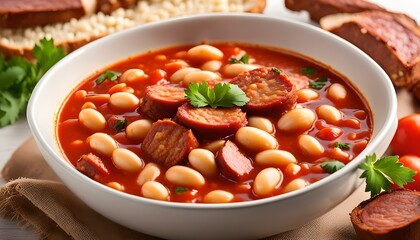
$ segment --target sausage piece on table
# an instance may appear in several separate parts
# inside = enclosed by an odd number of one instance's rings
[[[243,112],[239,107],[225,108],[220,108],[202,107],[198,108],[194,107],[187,103],[179,108],[176,116],[176,120],[181,124],[186,126],[190,128],[201,137],[206,138],[225,137],[235,133],[239,128],[247,125],[246,113]]]
[[[143,100],[140,107],[142,113],[146,114],[150,118],[155,120],[159,119],[170,118],[174,117],[177,111],[178,107],[187,102],[187,100],[185,97],[184,88],[178,86],[172,85],[160,85],[156,84],[147,87]]]
[[[236,181],[240,181],[244,179],[253,169],[253,167],[250,159],[249,159],[240,152],[238,147],[232,142],[228,140],[225,144],[219,151],[217,155],[217,162],[220,170],[223,175],[227,178]]]
[[[400,189],[389,192],[384,192],[371,199],[361,202],[351,213],[351,220],[356,231],[357,236],[362,240],[373,240],[377,239],[386,240],[396,239],[413,240],[420,239],[420,192]]]
[[[90,154],[85,154],[81,156],[81,158],[77,160],[76,168],[81,172],[87,176],[93,179],[97,180],[101,178],[101,176],[105,176],[110,174],[108,170],[105,166],[102,160],[97,156],[92,153],[88,153]]]
[[[168,167],[184,162],[187,158],[190,151],[193,149],[198,147],[198,142],[191,130],[184,127],[170,120],[160,120],[152,124],[153,125],[146,136],[141,146],[143,152],[151,161],[162,164]]]
[[[275,68],[263,67],[264,68],[259,68],[239,74],[238,76],[232,79],[230,83],[238,85],[239,88],[242,89],[250,100],[243,108],[248,112],[258,114],[268,114],[277,113],[279,114],[292,108],[296,103],[297,99],[295,86],[284,73],[280,73]]]

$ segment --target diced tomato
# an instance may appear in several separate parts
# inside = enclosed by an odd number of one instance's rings
[[[149,78],[152,85],[155,84],[156,84],[160,81],[168,79],[167,78],[167,74],[164,70],[160,69],[157,69],[149,73]]]
[[[339,128],[335,127],[327,127],[325,128],[324,128],[319,131],[316,134],[317,137],[324,140],[328,140],[332,141],[336,139],[342,135],[344,131]]]

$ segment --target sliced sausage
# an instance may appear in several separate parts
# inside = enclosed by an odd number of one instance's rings
[[[160,85],[156,84],[147,87],[143,100],[140,107],[142,113],[143,113],[153,120],[155,120],[174,117],[176,113],[178,108],[188,100],[185,97],[184,88],[174,85]]]
[[[176,120],[181,124],[190,128],[199,136],[205,138],[225,137],[235,133],[239,128],[247,125],[246,113],[242,111],[239,107],[225,108],[216,108],[206,107],[196,108],[187,103],[179,108],[176,115]]]
[[[264,67],[241,73],[241,74],[231,80],[230,84],[235,84],[242,89],[250,100],[244,107],[244,110],[248,112],[258,114],[281,113],[290,109],[296,104],[297,99],[295,86],[284,73],[279,73],[276,69],[268,67]]]
[[[221,173],[227,178],[235,181],[239,181],[244,180],[249,173],[250,173],[253,168],[252,164],[250,159],[249,159],[240,152],[238,147],[232,142],[228,140],[225,144],[219,151],[217,155],[217,163],[219,167]]]
[[[141,146],[142,151],[151,161],[162,164],[168,167],[184,162],[187,158],[190,151],[193,149],[198,147],[198,142],[191,130],[184,127],[170,120],[164,119],[166,120],[160,120],[152,124],[151,128],[145,138]]]
[[[386,240],[397,239],[404,239],[409,240],[420,239],[420,192],[402,189],[389,192],[384,192],[371,199],[361,202],[351,213],[351,220],[357,235],[361,240],[380,239]]]
[[[105,166],[102,160],[97,156],[92,153],[88,153],[83,155],[77,160],[76,167],[78,170],[87,176],[98,181],[101,177],[109,175],[109,171],[108,170]]]

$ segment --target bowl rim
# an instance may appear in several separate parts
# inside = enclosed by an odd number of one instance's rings
[[[99,44],[113,38],[123,37],[124,35],[128,35],[132,32],[140,31],[151,28],[159,28],[159,26],[171,24],[181,24],[185,22],[207,19],[232,18],[246,18],[267,21],[274,21],[283,24],[293,25],[313,33],[326,36],[363,56],[375,69],[382,78],[385,79],[386,88],[389,92],[383,94],[390,99],[390,104],[387,115],[388,120],[384,125],[382,129],[391,129],[396,120],[397,114],[397,101],[395,92],[390,79],[382,68],[372,59],[365,53],[353,45],[339,37],[316,26],[283,17],[274,17],[265,15],[250,13],[208,13],[202,14],[178,17],[145,24],[137,26],[121,31],[112,34],[96,40],[70,53],[56,64],[48,71],[43,76],[36,86],[30,99],[28,104],[27,115],[28,121],[31,131],[34,136],[38,146],[48,152],[68,174],[78,178],[83,178],[87,183],[95,186],[106,192],[120,198],[124,198],[128,200],[166,207],[173,207],[183,209],[218,209],[245,208],[267,204],[296,197],[306,192],[310,192],[330,182],[334,181],[343,175],[355,169],[361,163],[365,160],[364,153],[369,151],[373,153],[374,151],[385,137],[387,131],[379,131],[375,138],[371,139],[366,148],[357,156],[340,170],[340,174],[333,174],[303,188],[295,191],[266,198],[242,202],[222,203],[218,204],[204,203],[185,203],[162,201],[150,199],[118,191],[95,181],[76,170],[76,168],[66,161],[64,156],[57,154],[55,150],[49,145],[35,122],[36,108],[36,102],[40,94],[40,90],[44,87],[55,73],[69,62],[72,61],[85,52],[94,44]],[[55,123],[57,116],[54,116],[54,122],[50,124],[56,127]],[[46,162],[50,165],[49,161],[46,157]],[[123,59],[117,59],[113,62],[116,62]],[[57,109],[55,115],[60,110]]]

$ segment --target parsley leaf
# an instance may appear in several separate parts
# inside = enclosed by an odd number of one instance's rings
[[[107,70],[101,74],[95,81],[98,85],[102,83],[107,79],[111,80],[109,81],[114,81],[122,74],[117,72],[109,70]]]
[[[283,71],[275,67],[273,67],[272,70],[273,71],[279,74],[283,73],[281,72]]]
[[[247,54],[243,55],[240,59],[234,58],[232,57],[228,59],[229,63],[241,63],[248,64],[249,62],[249,56],[250,55]]]
[[[188,188],[184,187],[176,187],[175,190],[175,194],[180,195],[189,190]]]
[[[315,69],[311,67],[304,67],[300,69],[300,72],[308,76],[312,76],[316,73],[316,69]]]
[[[185,94],[185,97],[189,100],[191,105],[195,107],[200,107],[211,106],[212,108],[223,107],[243,106],[250,100],[241,89],[237,85],[225,83],[217,83],[212,90],[204,80],[201,84],[197,83],[190,83],[187,89],[184,90]]]
[[[310,81],[309,84],[310,87],[314,89],[319,90],[323,88],[326,84],[328,80],[328,78],[324,76],[323,76],[321,77],[320,77],[314,81]]]
[[[398,156],[390,156],[381,158],[377,160],[376,158],[376,154],[366,156],[365,162],[364,162],[358,166],[365,171],[361,174],[360,178],[366,178],[366,185],[365,192],[371,192],[371,197],[372,197],[378,194],[383,190],[390,191],[390,185],[394,183],[401,187],[409,182],[414,182],[413,178],[417,172],[403,166],[398,160]]]
[[[123,120],[117,120],[113,128],[114,128],[114,130],[118,132],[119,131],[123,129],[124,129],[125,125],[126,127],[127,120],[125,119],[121,119]]]
[[[336,142],[335,141],[334,146],[343,150],[350,150],[350,144],[348,143],[340,142]]]
[[[345,164],[339,161],[335,160],[331,160],[323,162],[320,165],[325,171],[331,174],[339,170],[345,166]]]
[[[26,111],[26,107],[30,96],[35,86],[43,75],[58,61],[65,56],[64,48],[56,48],[52,39],[48,40],[44,38],[34,47],[33,51],[34,61],[29,61],[20,57],[14,57],[7,61],[0,53],[0,128],[16,122],[20,115]]]

